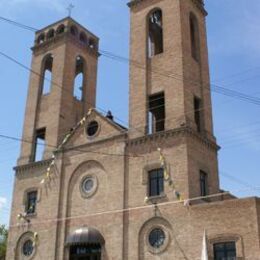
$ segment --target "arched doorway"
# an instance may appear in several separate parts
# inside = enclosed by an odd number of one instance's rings
[[[102,250],[104,246],[105,241],[103,237],[98,230],[89,227],[86,227],[78,229],[68,236],[66,243],[66,245],[69,249],[69,260],[101,260],[102,258]]]

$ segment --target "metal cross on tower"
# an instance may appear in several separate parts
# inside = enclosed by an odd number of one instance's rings
[[[72,11],[75,6],[72,4],[71,4],[66,8],[68,11],[68,16],[71,17]]]

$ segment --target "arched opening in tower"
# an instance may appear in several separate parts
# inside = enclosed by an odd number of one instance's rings
[[[42,95],[44,95],[50,93],[52,84],[52,75],[53,61],[53,57],[52,55],[48,55],[44,60],[43,65],[42,82],[42,86],[41,91]]]
[[[163,52],[163,27],[162,12],[159,8],[149,15],[148,21],[149,25],[148,40],[148,51],[149,57],[152,57]]]
[[[75,75],[74,83],[73,94],[76,99],[80,101],[83,101],[84,89],[84,61],[82,57],[78,56],[76,60],[76,64]]]

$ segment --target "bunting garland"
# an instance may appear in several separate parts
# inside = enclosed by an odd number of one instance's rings
[[[158,148],[159,155],[159,159],[164,172],[164,180],[167,182],[169,186],[172,190],[174,194],[179,201],[183,201],[184,200],[180,192],[177,190],[176,189],[175,185],[170,175],[170,172],[168,167],[167,166],[166,158],[162,152],[161,148]],[[189,204],[185,203],[185,206]]]
[[[17,215],[17,219],[20,221],[23,220],[28,223],[31,221],[27,218],[27,214],[25,213],[20,213]]]
[[[63,146],[67,143],[70,138],[80,126],[84,125],[86,121],[86,117],[83,117],[77,124],[74,128],[71,129],[69,133],[67,133],[61,143],[58,147],[57,150],[54,151],[52,156],[51,161],[46,171],[45,176],[41,181],[40,184],[45,185],[45,184],[50,182],[51,178],[52,171],[51,173],[51,171],[55,164],[56,159],[55,154],[56,153],[62,150]],[[91,107],[88,111],[87,116],[90,116],[93,110]]]

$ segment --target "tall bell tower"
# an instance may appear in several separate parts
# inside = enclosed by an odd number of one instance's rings
[[[130,125],[136,128],[131,132],[134,137],[149,133],[177,128],[181,126],[186,125],[198,130],[201,134],[211,138],[212,136],[212,119],[207,46],[205,23],[205,17],[207,13],[204,9],[204,4],[202,0],[157,0],[149,1],[145,0],[139,1],[134,0],[129,3],[131,10],[131,55],[130,110]]]
[[[160,145],[172,160],[171,166],[181,165],[179,169],[173,170],[177,185],[182,193],[189,198],[206,193],[219,193],[219,187],[217,153],[218,147],[213,133],[211,99],[205,17],[207,13],[204,8],[204,1],[200,0],[133,0],[129,3],[131,19],[130,44],[130,119],[130,139],[137,140],[144,138],[143,144],[148,140],[158,140],[165,139]],[[157,141],[153,141],[152,147],[160,146]],[[183,146],[170,145],[177,142]],[[203,185],[208,187],[203,190]],[[177,156],[181,158],[176,161]]]
[[[71,18],[69,17],[36,32],[35,44],[32,48],[33,53],[30,80],[23,131],[23,141],[20,158],[17,165],[21,165],[43,159],[48,159],[50,155],[50,151],[55,149],[64,136],[86,112],[91,107],[95,107],[96,99],[96,80],[97,76],[98,50],[99,39],[94,35]],[[37,158],[40,149],[43,156]]]

